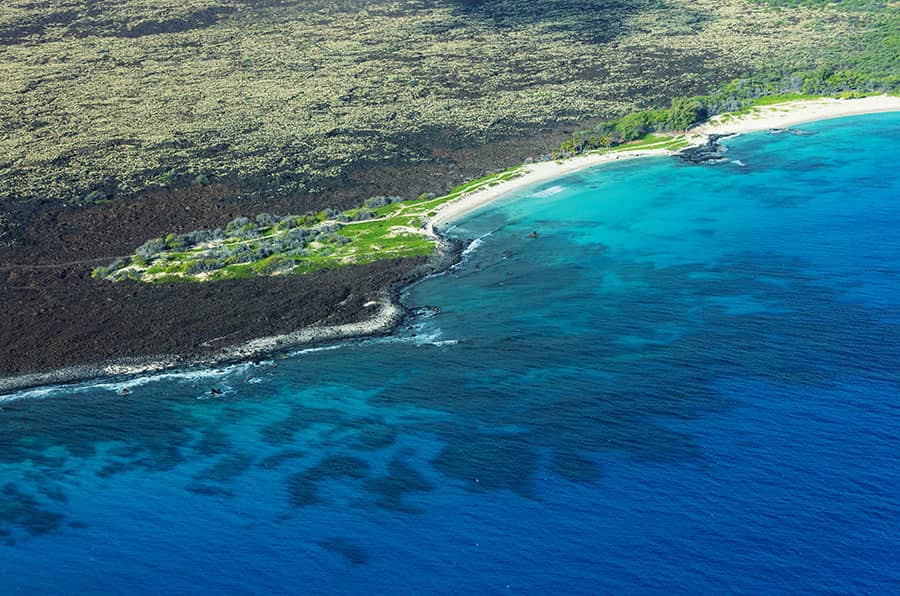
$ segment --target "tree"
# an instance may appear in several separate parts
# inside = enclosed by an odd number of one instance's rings
[[[672,100],[671,108],[668,112],[666,123],[671,130],[685,130],[693,124],[702,119],[706,115],[701,113],[701,105],[698,98],[677,98]]]
[[[648,114],[644,112],[629,114],[623,117],[616,123],[615,128],[616,132],[620,135],[623,141],[630,141],[641,137],[650,132],[650,126]]]

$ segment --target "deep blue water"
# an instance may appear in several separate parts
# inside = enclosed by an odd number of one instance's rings
[[[409,304],[441,306],[439,315],[422,315],[394,338],[339,346],[227,369],[26,392],[0,404],[0,590],[4,593],[442,593],[900,592],[900,141],[900,115],[878,115],[804,125],[814,136],[755,134],[728,141],[730,157],[745,165],[687,166],[667,157],[588,170],[532,190],[462,222],[452,233],[480,240],[460,267],[409,290]],[[208,398],[210,387],[224,388],[224,395]]]

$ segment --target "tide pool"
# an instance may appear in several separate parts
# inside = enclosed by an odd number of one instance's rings
[[[441,307],[411,320],[393,337],[298,352],[257,364],[37,390],[0,398],[0,589],[4,593],[568,593],[890,593],[900,586],[900,209],[900,114],[839,119],[801,126],[810,136],[755,134],[728,140],[730,163],[695,167],[671,158],[644,159],[587,170],[511,196],[459,223],[450,234],[479,241],[457,268],[408,289],[406,303]]]

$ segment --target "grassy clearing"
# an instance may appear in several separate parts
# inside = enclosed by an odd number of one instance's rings
[[[587,154],[598,155],[620,152],[644,150],[662,150],[677,151],[690,145],[687,141],[685,135],[662,135],[650,133],[638,139],[625,143],[611,147],[607,147],[591,150],[586,152]]]
[[[757,98],[753,100],[752,105],[744,109],[748,111],[754,107],[760,107],[784,103],[792,101],[803,100],[812,100],[821,98],[820,95],[796,93],[781,93]],[[743,112],[739,110],[738,113]]]
[[[384,259],[427,256],[436,249],[436,239],[428,234],[425,228],[427,220],[441,205],[521,175],[524,168],[517,167],[458,186],[445,196],[404,201],[396,197],[373,197],[362,207],[341,212],[329,210],[302,216],[275,216],[263,214],[254,219],[236,218],[223,229],[198,231],[149,240],[130,257],[94,270],[92,276],[113,281],[132,280],[150,283],[201,282],[269,275],[301,274],[323,269],[362,264]]]

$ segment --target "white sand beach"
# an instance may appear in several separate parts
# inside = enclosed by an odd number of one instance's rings
[[[854,99],[837,99],[829,98],[793,101],[757,107],[745,114],[737,115],[717,116],[687,132],[686,140],[693,146],[703,145],[712,134],[722,135],[746,133],[794,126],[814,121],[857,115],[900,111],[900,97],[883,95]],[[674,152],[663,149],[647,149],[630,151],[626,149],[600,154],[588,154],[560,161],[549,161],[525,165],[525,174],[506,182],[477,191],[441,206],[428,223],[428,231],[433,234],[441,227],[518,190],[563,176],[567,174],[606,163],[643,157],[669,155]]]
[[[726,119],[722,116],[717,116],[689,131],[689,141],[703,143],[710,134],[736,134],[753,132],[775,128],[784,128],[815,121],[858,115],[900,111],[900,97],[896,96],[883,95],[852,99],[823,98],[812,100],[801,100],[758,107],[748,113]]]

